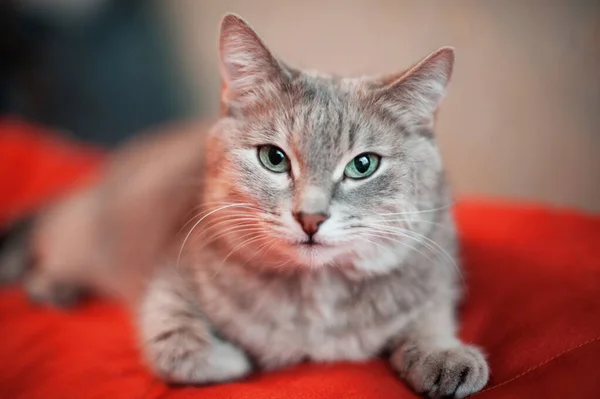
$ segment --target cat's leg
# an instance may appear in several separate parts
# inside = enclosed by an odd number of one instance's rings
[[[160,376],[169,382],[185,384],[200,384],[218,382],[241,378],[251,372],[251,363],[244,352],[232,344],[219,338],[213,334],[194,298],[193,292],[188,284],[183,278],[173,271],[162,271],[150,283],[146,292],[141,301],[139,311],[139,327],[142,340],[142,348],[150,367]]]
[[[48,272],[43,269],[36,268],[28,272],[23,281],[25,290],[30,300],[35,303],[43,304],[47,304],[64,308],[69,308],[77,305],[85,294],[86,290],[83,285],[77,284],[57,277]]]
[[[428,312],[412,324],[403,336],[399,344],[392,353],[391,364],[412,387],[416,392],[432,397],[454,397],[461,398],[479,391],[486,385],[489,375],[489,370],[484,356],[478,348],[461,342],[455,335],[456,328],[453,309],[449,306],[443,305]]]

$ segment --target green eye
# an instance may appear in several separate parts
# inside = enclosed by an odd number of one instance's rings
[[[289,161],[287,157],[283,151],[278,147],[269,145],[265,145],[258,148],[258,157],[262,165],[267,169],[273,172],[278,173],[283,173],[289,171],[290,167]]]
[[[377,169],[379,165],[380,161],[380,156],[372,153],[364,153],[357,156],[351,161],[347,165],[345,168],[345,176],[352,179],[361,179],[366,178],[372,175]]]

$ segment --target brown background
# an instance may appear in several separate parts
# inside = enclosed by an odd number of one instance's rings
[[[259,32],[275,53],[294,65],[345,74],[357,74],[399,71],[440,46],[453,45],[457,52],[455,74],[439,118],[438,130],[439,138],[456,193],[462,195],[501,196],[576,207],[600,213],[600,2],[596,1],[435,1],[357,0],[337,1],[315,0],[292,1],[240,0],[207,1],[189,0],[162,0],[161,7],[183,62],[183,73],[192,85],[198,107],[216,111],[219,85],[216,46],[218,21],[225,12],[233,11],[247,19]]]

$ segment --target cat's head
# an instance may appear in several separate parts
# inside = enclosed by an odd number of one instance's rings
[[[231,256],[241,253],[244,257],[253,256],[249,263],[283,268],[337,266],[387,270],[397,264],[399,253],[415,245],[419,240],[405,231],[422,234],[431,225],[407,223],[407,219],[422,220],[416,212],[440,206],[446,200],[441,159],[433,137],[434,116],[452,71],[454,57],[452,48],[440,49],[406,71],[386,77],[343,78],[297,70],[276,59],[248,24],[237,16],[229,15],[222,20],[220,42],[223,116],[212,132],[207,157],[206,214],[213,212],[206,222],[207,237],[227,239]]]

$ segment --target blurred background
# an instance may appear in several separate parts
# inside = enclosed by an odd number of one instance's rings
[[[217,114],[220,82],[216,47],[220,16],[231,11],[240,14],[254,26],[275,53],[293,65],[342,74],[375,74],[400,71],[442,45],[453,45],[457,52],[455,73],[438,119],[438,136],[457,196],[489,196],[542,202],[600,213],[600,0],[528,0],[518,1],[472,0],[443,1],[371,0],[249,0],[153,0],[3,0],[0,4],[0,111],[64,131],[75,138],[110,147],[143,129],[172,120]]]

